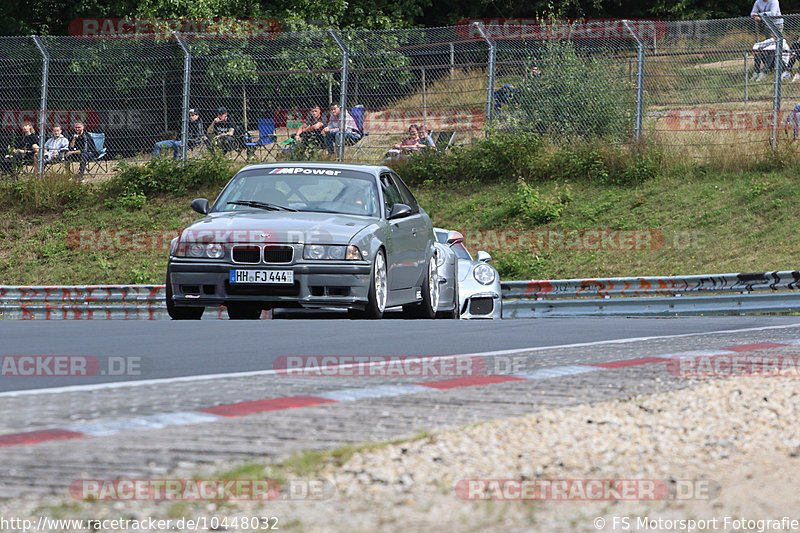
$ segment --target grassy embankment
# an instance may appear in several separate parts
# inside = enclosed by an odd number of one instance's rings
[[[521,231],[556,230],[561,240],[539,241],[539,250],[504,249],[498,232],[477,243],[492,253],[504,279],[684,274],[796,269],[800,244],[794,236],[800,197],[796,184],[800,155],[794,144],[767,158],[731,153],[714,166],[667,159],[660,151],[648,148],[639,157],[601,144],[558,149],[542,144],[535,153],[524,155],[530,142],[496,136],[473,147],[453,152],[459,157],[421,159],[400,169],[436,225],[468,232],[475,230],[507,230],[513,241]],[[215,160],[181,171],[169,161],[134,168],[107,182],[78,186],[62,176],[33,177],[0,184],[0,284],[163,283],[167,250],[81,250],[74,237],[79,230],[148,230],[146,240],[167,230],[177,230],[199,217],[188,208],[193,197],[214,197],[235,168],[227,160]],[[603,249],[591,249],[595,240],[576,241],[576,230],[652,230],[642,250],[619,250],[613,242],[606,242]],[[542,234],[527,234],[534,243]]]

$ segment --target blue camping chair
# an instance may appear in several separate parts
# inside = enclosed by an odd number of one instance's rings
[[[108,171],[108,153],[105,145],[106,137],[105,133],[86,132],[92,139],[97,151],[94,157],[87,160],[86,173],[95,174],[99,170],[106,172]]]
[[[259,133],[257,137],[253,137],[246,133],[244,143],[247,153],[248,158],[256,152],[259,147],[266,148],[266,153],[263,158],[264,161],[272,152],[276,147],[277,136],[275,133],[275,119],[257,118],[258,131]]]
[[[356,124],[357,129],[361,135],[361,138],[353,144],[355,150],[354,154],[362,153],[367,158],[367,154],[364,149],[370,146],[369,142],[364,140],[369,136],[369,132],[364,130],[365,110],[363,105],[359,105],[351,108],[350,112]]]

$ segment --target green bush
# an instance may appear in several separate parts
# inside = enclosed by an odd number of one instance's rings
[[[34,212],[47,211],[57,211],[67,207],[80,205],[91,193],[87,188],[73,179],[71,175],[59,174],[46,174],[42,176],[31,174],[23,176],[16,180],[4,182],[0,188],[0,202]]]
[[[620,62],[610,61],[596,54],[583,56],[576,51],[572,42],[551,40],[546,43],[546,50],[536,58],[529,58],[529,62],[538,67],[541,74],[528,76],[513,89],[507,103],[500,110],[498,121],[503,129],[539,132],[559,141],[570,141],[575,138],[592,139],[599,137],[617,141],[629,139],[632,135],[634,126],[634,106],[635,94],[622,67]]]
[[[236,165],[219,153],[213,153],[203,158],[191,159],[182,165],[180,161],[168,158],[156,158],[143,165],[132,165],[122,161],[115,176],[104,184],[103,192],[108,197],[126,198],[136,203],[136,198],[162,194],[181,194],[205,185],[226,183],[237,169]]]

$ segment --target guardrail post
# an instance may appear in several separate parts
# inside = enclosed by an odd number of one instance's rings
[[[782,80],[783,66],[783,37],[782,26],[778,27],[773,19],[767,13],[761,13],[760,16],[772,34],[775,40],[774,74],[773,95],[773,107],[772,128],[770,142],[773,149],[778,148],[778,133],[780,118]]]
[[[344,143],[345,139],[346,117],[348,112],[347,105],[348,78],[349,64],[349,51],[340,37],[334,29],[329,29],[328,31],[342,52],[341,80],[340,91],[340,110],[339,131],[336,135],[337,141],[337,159],[340,163],[344,158]]]
[[[41,54],[43,59],[40,110],[39,114],[38,125],[40,134],[39,145],[39,151],[37,161],[37,171],[41,176],[44,171],[44,147],[46,140],[46,116],[48,103],[49,77],[49,73],[50,57],[39,36],[33,35],[31,37]]]
[[[184,162],[187,160],[188,131],[188,115],[190,91],[191,61],[191,53],[178,32],[172,32],[184,54],[184,66],[182,96],[182,101],[181,148],[181,161]]]
[[[486,41],[489,48],[488,54],[487,77],[486,114],[486,122],[487,130],[491,127],[493,120],[494,98],[495,73],[496,65],[496,45],[485,33],[481,24],[474,22],[473,24],[483,39]]]
[[[635,38],[637,45],[637,62],[636,85],[635,120],[634,133],[634,141],[637,146],[641,138],[643,123],[644,84],[645,72],[645,45],[634,30],[628,20],[623,20],[623,23],[628,31]]]

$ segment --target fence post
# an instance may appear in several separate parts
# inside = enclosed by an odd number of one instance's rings
[[[31,37],[41,54],[43,59],[40,110],[38,124],[40,134],[39,143],[39,151],[37,161],[37,172],[41,175],[44,171],[44,147],[46,140],[46,126],[45,122],[48,103],[48,92],[49,70],[50,59],[49,54],[38,36],[32,35]]]
[[[490,39],[486,35],[481,24],[474,22],[474,26],[485,41],[489,47],[487,80],[486,115],[486,123],[487,129],[491,127],[493,120],[494,98],[495,73],[496,61],[496,48],[494,42]]]
[[[421,70],[422,99],[423,105],[423,123],[427,125],[427,98],[426,75],[426,69],[423,67]]]
[[[185,162],[187,158],[188,130],[188,116],[190,89],[191,61],[191,56],[190,51],[183,40],[177,32],[172,32],[184,53],[184,74],[182,94],[182,108],[181,141],[181,161]]]
[[[339,131],[336,135],[337,141],[337,159],[340,163],[344,158],[344,148],[346,121],[346,117],[348,112],[347,107],[348,76],[349,64],[349,51],[340,37],[334,29],[329,29],[328,31],[342,52],[341,80],[340,91],[340,102]]]
[[[748,103],[749,97],[749,89],[748,66],[748,54],[746,51],[744,54],[744,104]]]
[[[775,40],[774,75],[773,93],[772,128],[770,142],[772,148],[777,149],[779,137],[778,132],[780,119],[782,79],[783,65],[783,39],[782,24],[779,28],[773,19],[766,13],[761,13],[760,16],[772,34]]]
[[[623,23],[628,31],[634,38],[637,44],[637,63],[636,86],[635,120],[634,133],[634,140],[637,145],[640,141],[642,132],[643,120],[644,81],[645,73],[645,45],[633,29],[628,20],[623,20]]]

